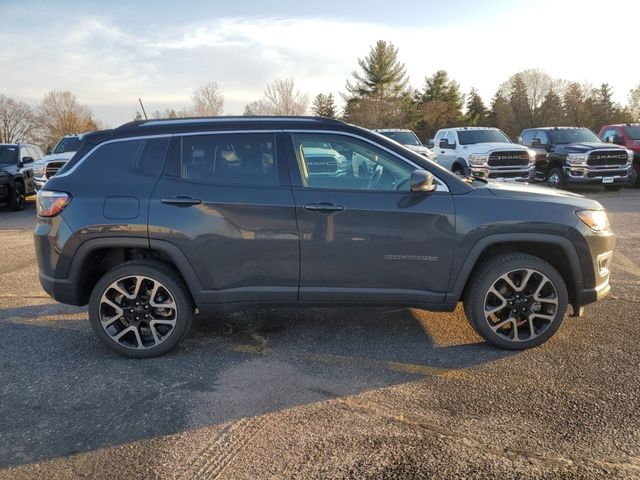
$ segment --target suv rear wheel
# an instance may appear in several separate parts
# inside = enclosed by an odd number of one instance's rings
[[[188,331],[194,316],[194,305],[186,286],[181,280],[178,272],[162,262],[149,260],[127,262],[109,271],[98,281],[91,294],[89,306],[89,319],[95,333],[110,349],[124,356],[136,358],[144,358],[162,355],[175,347]]]
[[[520,350],[538,346],[550,338],[559,328],[564,318],[568,302],[567,288],[560,274],[549,264],[540,258],[525,254],[511,253],[494,257],[482,264],[473,275],[467,287],[464,299],[465,312],[471,325],[487,342],[505,349]]]

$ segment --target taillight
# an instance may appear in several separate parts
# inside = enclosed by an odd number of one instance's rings
[[[40,190],[37,195],[37,214],[41,217],[53,217],[61,213],[64,208],[70,203],[71,197],[68,193],[44,190]]]

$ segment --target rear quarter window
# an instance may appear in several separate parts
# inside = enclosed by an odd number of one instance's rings
[[[170,138],[153,138],[149,139],[126,140],[109,143],[100,146],[87,157],[79,168],[84,171],[89,170],[92,176],[110,176],[115,172],[136,172],[155,176],[159,176],[162,170],[168,144]],[[68,170],[84,156],[84,146],[60,172]]]

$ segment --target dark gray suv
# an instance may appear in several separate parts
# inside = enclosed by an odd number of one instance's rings
[[[577,315],[583,306],[604,297],[609,291],[609,271],[614,239],[601,204],[574,194],[524,185],[501,184],[457,176],[377,133],[337,121],[319,118],[224,117],[219,118],[137,121],[113,129],[84,135],[82,148],[39,193],[35,241],[41,284],[58,302],[89,306],[89,319],[97,335],[114,351],[134,358],[160,355],[174,347],[187,332],[197,310],[203,316],[212,311],[276,305],[393,305],[451,312],[462,299],[470,324],[491,344],[508,349],[524,349],[542,344],[559,328],[569,304]],[[318,165],[317,155],[319,147],[340,163]]]

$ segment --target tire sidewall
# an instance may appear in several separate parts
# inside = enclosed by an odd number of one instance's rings
[[[512,260],[500,261],[506,257],[496,257],[496,261],[485,265],[479,277],[476,277],[469,296],[465,301],[465,311],[470,322],[482,337],[490,343],[501,348],[512,350],[522,350],[538,346],[550,339],[561,326],[565,316],[568,305],[568,295],[566,285],[560,274],[549,264],[543,260],[529,255],[521,255],[515,254]],[[490,327],[484,316],[484,304],[486,295],[489,289],[500,276],[511,271],[526,268],[537,270],[547,276],[554,285],[558,296],[558,305],[556,316],[550,326],[542,334],[531,340],[516,342],[512,342],[497,335]]]
[[[160,262],[129,262],[113,269],[108,272],[97,282],[90,296],[89,309],[89,318],[93,331],[108,348],[122,355],[133,358],[146,358],[160,356],[173,349],[187,333],[190,328],[194,314],[193,303],[184,284],[179,279],[177,274],[171,275],[170,267],[166,267]],[[164,285],[175,300],[178,312],[176,324],[170,336],[160,344],[151,348],[139,350],[128,348],[113,340],[102,327],[99,314],[100,300],[106,288],[118,279],[133,275],[141,275],[158,281]]]
[[[562,189],[565,188],[566,184],[565,180],[564,173],[561,168],[555,167],[549,171],[547,179],[547,183],[550,188]],[[558,183],[555,185],[552,184],[550,180],[554,174],[557,174],[559,178]]]
[[[12,193],[10,205],[10,208],[15,211],[23,210],[25,206],[24,204],[25,202],[24,188],[21,183],[16,181],[12,189]]]

